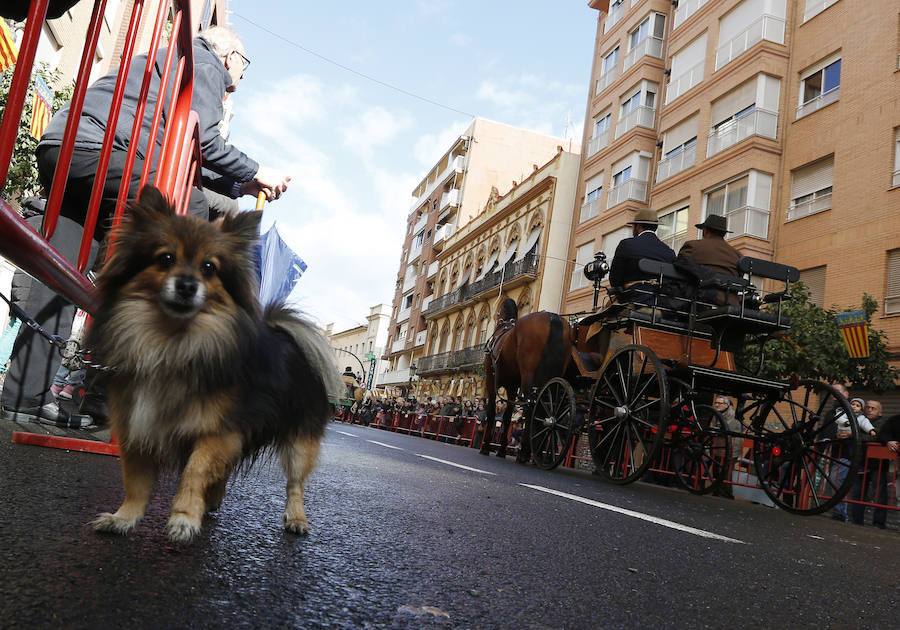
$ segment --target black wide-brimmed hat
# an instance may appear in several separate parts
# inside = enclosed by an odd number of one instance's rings
[[[716,232],[724,234],[727,233],[731,233],[732,231],[727,229],[727,221],[726,217],[719,215],[711,214],[706,217],[705,222],[696,224],[695,227],[703,229],[706,228]]]

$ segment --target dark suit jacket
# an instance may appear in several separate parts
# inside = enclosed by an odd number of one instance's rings
[[[678,258],[684,258],[706,266],[716,272],[736,276],[740,275],[737,268],[737,262],[740,257],[739,252],[728,244],[724,239],[714,238],[709,238],[686,241],[678,253]]]
[[[626,283],[641,280],[655,278],[641,272],[638,267],[638,260],[645,258],[671,263],[675,260],[675,252],[665,244],[651,231],[645,231],[637,236],[622,240],[616,250],[611,264],[609,277],[611,287],[623,287]]]

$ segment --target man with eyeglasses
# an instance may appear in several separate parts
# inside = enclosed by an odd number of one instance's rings
[[[269,200],[278,199],[286,189],[291,178],[277,169],[263,167],[224,139],[219,130],[225,96],[236,89],[249,62],[239,37],[230,28],[215,26],[202,32],[193,40],[194,76],[191,108],[198,113],[204,185],[232,198],[263,192]],[[86,91],[58,222],[50,243],[63,257],[74,262],[79,246],[95,179],[118,74],[118,68],[92,83]],[[60,363],[55,351],[25,326],[16,341],[0,401],[4,416],[15,421],[34,421],[80,428],[92,418],[72,416],[59,407],[49,387]],[[108,170],[102,193],[98,221],[94,234],[89,267],[93,264],[115,211],[147,63],[147,55],[137,55],[130,64],[122,102],[116,124]],[[171,70],[167,86],[161,84],[167,49],[160,49],[154,59],[133,169],[129,180],[128,201],[136,200],[149,144],[154,147],[148,182],[155,181],[176,73]],[[42,284],[17,271],[13,280],[13,300],[52,334],[68,340],[76,309]],[[50,192],[71,105],[66,103],[51,119],[36,149],[38,175],[45,194]],[[190,214],[209,219],[209,204],[203,192],[194,187],[188,201]],[[81,410],[102,423],[105,412],[102,405],[85,408],[86,398]],[[152,124],[158,99],[162,98],[161,120],[155,136],[151,139]],[[43,219],[43,206],[25,220],[38,232]]]
[[[884,506],[887,502],[888,471],[890,464],[890,460],[881,458],[871,459],[866,458],[863,462],[855,478],[849,494],[850,498],[859,501],[867,501],[871,496],[870,489],[875,484],[875,503]],[[884,423],[882,405],[878,400],[867,400],[864,407],[864,414],[874,427],[877,432],[882,430]],[[860,503],[852,503],[850,507],[850,520],[857,525],[864,525],[866,506]],[[873,526],[882,529],[886,528],[887,510],[883,507],[875,507],[873,511]],[[878,440],[881,433],[877,433],[875,438],[871,438],[867,435],[862,435],[861,439],[867,442]]]

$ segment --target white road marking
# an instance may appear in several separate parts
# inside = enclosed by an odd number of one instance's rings
[[[425,455],[421,454],[415,454],[419,457],[452,466],[466,470],[483,474],[491,475],[495,475],[495,473],[475,468],[470,467],[449,461]]]
[[[353,437],[357,437],[356,435],[351,433],[335,429],[334,431],[337,433],[347,436]]]
[[[519,485],[539,491],[551,494],[596,507],[651,522],[656,524],[703,537],[739,544],[748,544],[743,541],[716,534],[703,530],[684,525],[671,521],[616,506],[595,501],[578,496],[540,486],[521,483]]]
[[[381,442],[373,440],[368,440],[366,441],[383,447],[385,447],[391,449],[403,451],[405,449],[391,445]]]

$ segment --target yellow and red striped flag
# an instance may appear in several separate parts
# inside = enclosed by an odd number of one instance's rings
[[[0,72],[4,71],[15,63],[18,53],[17,47],[9,30],[4,20],[0,17]]]
[[[860,310],[851,312],[836,314],[837,322],[850,357],[853,358],[865,358],[869,356],[869,348],[867,324],[866,316],[864,311]]]
[[[32,118],[30,130],[31,135],[39,140],[51,118],[53,99],[53,93],[40,75],[35,75],[35,80],[33,88],[33,99]]]

